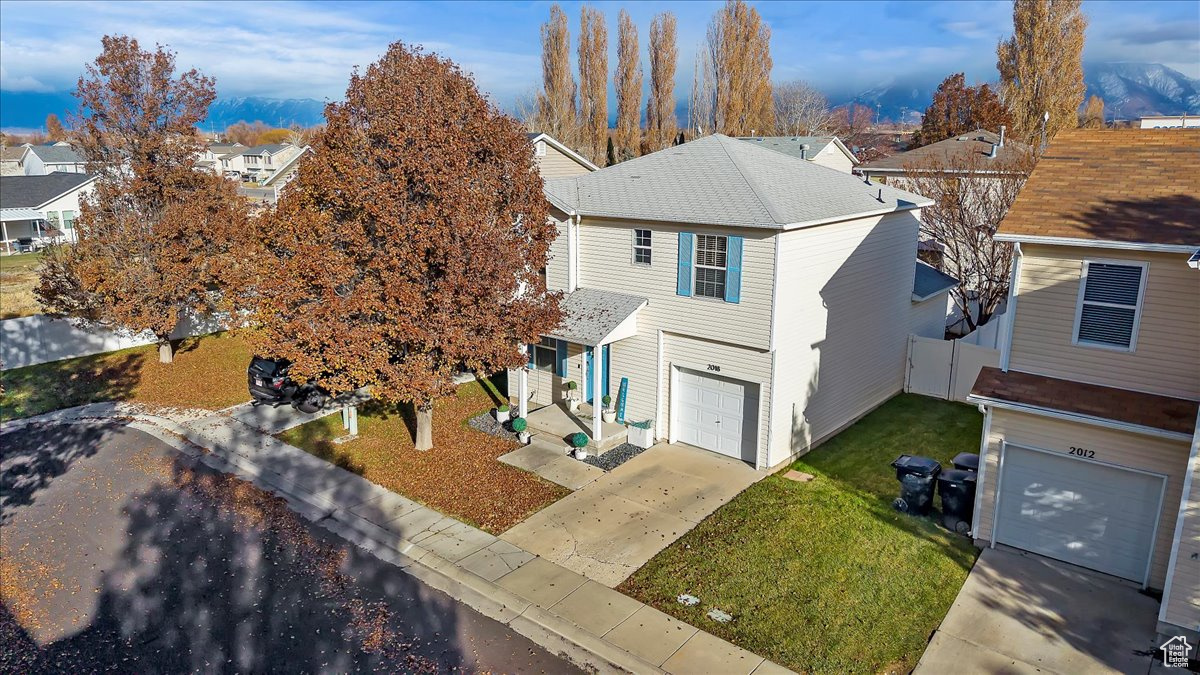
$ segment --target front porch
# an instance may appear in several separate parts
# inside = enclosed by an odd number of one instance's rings
[[[548,435],[555,440],[565,440],[568,436],[580,432],[588,433],[590,441],[588,448],[597,455],[625,443],[628,436],[628,429],[622,424],[605,422],[600,418],[600,436],[598,442],[593,435],[593,426],[596,421],[593,406],[586,403],[580,404],[577,412],[573,412],[563,403],[556,403],[528,412],[527,421],[530,432]]]

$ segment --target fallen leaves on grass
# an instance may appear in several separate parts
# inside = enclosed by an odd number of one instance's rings
[[[434,411],[433,450],[421,452],[414,449],[412,428],[416,421],[411,407],[388,408],[375,403],[360,407],[359,438],[340,445],[331,441],[343,434],[339,415],[323,418],[280,434],[280,439],[357,473],[379,485],[471,523],[493,534],[501,533],[538,510],[568,494],[569,490],[540,479],[532,474],[499,462],[497,458],[517,448],[517,444],[470,429],[465,421],[496,404],[480,382],[469,382],[459,387],[457,397],[437,400]]]
[[[240,336],[228,332],[181,340],[173,364],[158,363],[156,346],[152,345],[102,354],[53,362],[5,371],[2,375],[4,395],[0,397],[0,417],[7,420],[95,402],[117,400],[138,402],[153,406],[187,408],[221,409],[247,400],[246,368],[251,358],[251,348]]]

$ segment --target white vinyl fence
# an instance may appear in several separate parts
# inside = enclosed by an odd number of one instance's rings
[[[86,327],[70,320],[51,318],[43,314],[0,321],[0,361],[4,370],[152,344],[157,342],[151,333],[134,333]],[[211,317],[204,319],[184,319],[172,334],[172,339],[207,334],[226,329],[225,317]]]
[[[998,349],[973,344],[963,339],[943,340],[910,335],[909,341],[905,391],[948,400],[965,401],[981,369],[986,366],[999,366],[1000,353]]]

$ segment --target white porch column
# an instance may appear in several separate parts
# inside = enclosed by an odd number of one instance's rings
[[[528,414],[528,401],[529,397],[528,390],[528,361],[526,359],[526,364],[521,366],[518,372],[518,416],[522,418],[527,418]],[[528,360],[529,346],[524,344],[521,349]]]
[[[589,347],[592,354],[592,366],[593,370],[592,377],[593,381],[592,402],[593,419],[592,424],[592,439],[598,446],[602,438],[602,419],[601,415],[602,403],[601,397],[603,374],[602,349],[598,346]]]

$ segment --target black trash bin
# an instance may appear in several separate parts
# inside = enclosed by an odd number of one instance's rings
[[[934,496],[935,480],[941,469],[940,463],[933,459],[919,456],[902,455],[891,464],[896,470],[897,479],[901,482],[901,496],[893,501],[893,507],[900,511],[921,515],[927,514],[932,506]]]
[[[976,489],[977,474],[973,471],[958,469],[951,469],[940,473],[937,478],[938,490],[941,497],[943,525],[948,529],[964,535],[970,532]]]
[[[955,456],[952,461],[953,465],[955,469],[977,472],[979,465],[979,455],[975,453],[962,452]]]

